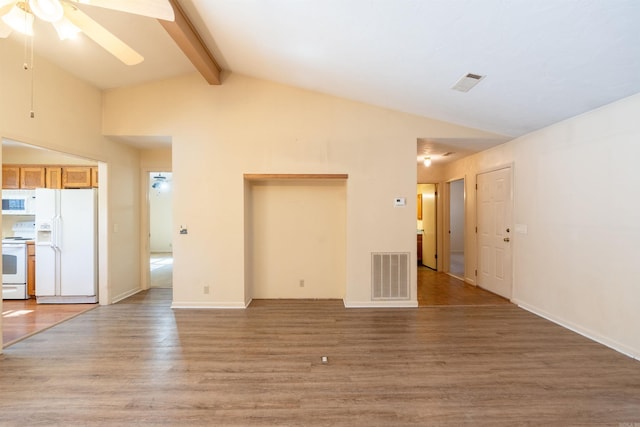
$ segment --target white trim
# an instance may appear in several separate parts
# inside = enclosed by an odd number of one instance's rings
[[[132,296],[138,293],[143,291],[143,289],[139,288],[137,289],[130,290],[117,296],[112,299],[111,304],[115,304],[116,303]]]
[[[243,302],[215,302],[187,301],[174,301],[171,305],[171,309],[245,309],[250,305]]]
[[[512,299],[511,301],[523,309],[561,326],[616,351],[636,360],[640,360],[640,350],[632,348],[626,345],[606,337],[598,333],[561,318],[553,315],[539,308],[516,299]]]
[[[400,300],[378,301],[351,301],[343,300],[344,308],[418,308],[418,300]]]

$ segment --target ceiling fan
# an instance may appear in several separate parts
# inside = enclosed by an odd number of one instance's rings
[[[137,52],[79,9],[77,4],[93,6],[170,21],[174,21],[174,11],[170,0],[0,0],[0,38],[6,38],[14,30],[30,36],[33,36],[33,23],[36,17],[41,20],[51,23],[55,28],[61,40],[75,37],[78,33],[82,32],[103,48],[127,65],[134,65],[142,62],[144,58]]]

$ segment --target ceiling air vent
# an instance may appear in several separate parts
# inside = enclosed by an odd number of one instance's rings
[[[452,89],[462,92],[467,92],[471,89],[485,77],[481,75],[471,73],[467,73],[460,78],[452,87]]]

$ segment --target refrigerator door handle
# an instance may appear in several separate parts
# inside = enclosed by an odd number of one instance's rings
[[[51,232],[50,245],[55,251],[56,245],[56,234],[57,236],[56,229],[56,218],[54,215],[51,220]]]
[[[61,248],[61,230],[62,226],[61,222],[61,218],[58,214],[54,218],[54,229],[53,244],[56,250],[60,250]]]

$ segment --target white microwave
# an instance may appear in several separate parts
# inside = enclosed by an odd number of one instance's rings
[[[2,190],[2,215],[35,215],[35,190]]]

